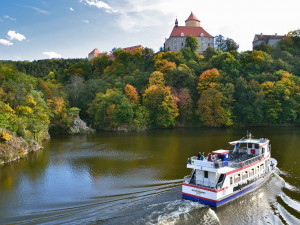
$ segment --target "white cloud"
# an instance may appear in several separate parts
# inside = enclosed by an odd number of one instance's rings
[[[9,29],[8,34],[7,32],[10,41],[15,40],[21,41],[26,40],[26,37],[23,35],[19,33],[14,32],[16,31],[10,30]]]
[[[114,9],[106,3],[102,1],[96,0],[84,0],[84,2],[90,6],[94,6],[98,8],[102,8],[105,9],[106,12],[111,13],[115,13],[118,11]],[[83,0],[81,0],[82,3]]]
[[[23,6],[31,9],[32,9],[39,13],[47,15],[50,14],[48,11],[35,7],[31,6]]]
[[[6,19],[14,21],[16,21],[16,19],[7,15],[4,15],[3,18]]]
[[[89,22],[89,20],[82,20],[82,22],[88,24]]]
[[[60,54],[53,51],[48,51],[50,52],[46,51],[42,53],[44,54],[43,55],[49,56],[47,57],[50,58],[62,58],[62,56]]]
[[[74,10],[71,6],[69,9],[70,11],[74,11]]]
[[[9,41],[4,39],[0,39],[0,44],[7,46],[9,46],[13,45],[13,43]]]

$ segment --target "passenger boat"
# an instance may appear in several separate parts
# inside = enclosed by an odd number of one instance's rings
[[[274,171],[277,165],[277,161],[271,157],[271,147],[270,142],[267,138],[253,139],[250,135],[240,140],[229,142],[235,148],[232,150],[226,150],[222,149],[211,152],[215,157],[210,161],[205,158],[202,160],[195,156],[188,159],[187,168],[192,169],[191,175],[185,177],[182,186],[182,198],[201,202],[209,205],[215,207],[222,205],[254,189],[264,182]]]

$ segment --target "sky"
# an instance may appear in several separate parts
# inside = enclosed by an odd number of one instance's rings
[[[169,37],[174,25],[175,19],[178,18],[179,26],[184,26],[186,20],[192,11],[201,22],[201,26],[210,34],[214,36],[221,34],[226,38],[231,38],[239,44],[239,51],[252,50],[252,42],[255,34],[274,34],[283,35],[300,28],[300,0],[216,0],[212,1],[204,0],[92,0],[0,0],[0,60],[35,60],[51,58],[85,58],[95,48],[102,52],[110,51],[115,47],[123,48],[136,45],[152,48],[156,52],[164,44],[165,38]]]

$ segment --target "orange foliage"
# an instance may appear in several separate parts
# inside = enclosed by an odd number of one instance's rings
[[[127,84],[124,89],[125,89],[125,93],[130,101],[134,102],[138,104],[139,104],[139,97],[138,93],[135,88],[136,87],[131,86],[133,85]]]
[[[29,95],[26,99],[26,105],[32,106],[36,106],[36,104],[37,104],[32,95]]]
[[[219,71],[215,68],[204,71],[201,75],[200,74],[198,86],[197,88],[199,92],[199,94],[204,90],[215,87],[217,83],[221,78]]]
[[[47,99],[51,99],[53,98],[53,94],[49,87],[48,88],[48,84],[44,81],[40,81],[40,84],[39,85],[42,90],[44,94]]]
[[[164,74],[168,72],[166,71],[172,70],[170,69],[176,68],[176,63],[167,61],[168,60],[162,59],[164,60],[158,60],[156,61],[154,66],[156,69],[157,70],[163,73]]]
[[[58,114],[62,114],[66,109],[65,103],[63,98],[61,97],[54,97],[53,100],[47,100],[47,104],[51,109],[53,113]]]

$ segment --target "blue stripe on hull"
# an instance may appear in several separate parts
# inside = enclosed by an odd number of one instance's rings
[[[182,198],[191,200],[199,202],[215,207],[219,206],[231,200],[232,200],[237,197],[253,189],[262,183],[264,181],[262,178],[262,180],[245,189],[226,198],[217,202],[212,201],[205,199],[199,198],[184,194],[182,194]]]
[[[190,195],[182,194],[182,198],[194,201],[199,202],[215,207],[217,206],[217,203],[215,202],[204,199],[191,196]]]

